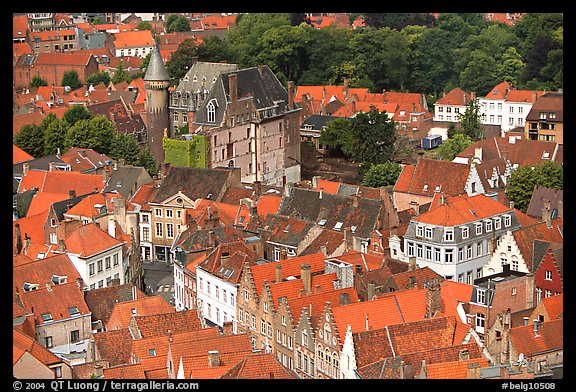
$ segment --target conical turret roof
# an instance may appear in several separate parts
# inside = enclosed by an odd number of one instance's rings
[[[169,81],[170,79],[163,62],[157,45],[155,45],[151,53],[150,59],[144,79],[146,81]]]

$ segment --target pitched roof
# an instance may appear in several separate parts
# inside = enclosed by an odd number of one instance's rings
[[[100,228],[96,223],[89,223],[79,227],[67,236],[64,243],[68,252],[75,254],[83,258],[87,258],[101,252],[123,244],[123,242],[111,236]]]
[[[466,184],[470,171],[470,165],[447,161],[432,159],[422,158],[412,170],[408,165],[404,167],[393,189],[396,192],[403,192],[429,196],[432,197],[436,191],[437,187],[440,186],[440,191],[447,195],[456,195],[464,193]],[[450,172],[450,176],[445,174]]]
[[[17,262],[17,258],[27,256],[15,256],[12,271],[12,285],[15,290],[23,291],[23,287],[24,283],[37,284],[41,287],[44,287],[46,283],[52,281],[53,276],[66,277],[68,282],[76,283],[81,277],[74,266],[67,254],[56,254],[43,259],[33,260],[28,259],[28,262]]]
[[[149,211],[150,209],[148,202],[154,199],[156,193],[158,189],[158,185],[154,183],[148,183],[150,184],[145,184],[139,187],[138,189],[130,199],[130,203],[139,205],[141,211]]]
[[[47,53],[43,52],[39,53],[35,61],[35,65],[46,65],[69,66],[73,65],[80,66],[86,66],[93,54],[89,51],[76,51],[78,52],[64,53]]]
[[[73,312],[71,307],[76,307],[77,311],[82,315],[91,314],[83,296],[83,292],[79,287],[76,281],[55,285],[52,284],[50,288],[41,285],[37,290],[29,291],[21,291],[20,296],[26,309],[34,309],[34,314],[36,325],[41,325],[48,321],[65,319],[70,318]],[[44,315],[50,314],[50,320],[44,320]]]
[[[445,202],[437,207],[430,210],[418,216],[412,218],[413,221],[438,225],[443,226],[453,226],[491,217],[498,214],[510,212],[510,208],[498,202],[483,194],[476,195],[471,197],[465,195],[455,196],[445,198]]]
[[[156,295],[152,296],[148,296],[134,300],[116,303],[109,318],[108,329],[119,328],[126,328],[128,325],[132,316],[137,315],[151,315],[175,312],[174,308],[163,298],[161,296]]]
[[[96,174],[86,174],[69,171],[49,171],[43,172],[39,171],[29,170],[22,178],[19,190],[20,192],[36,187],[40,192],[63,193],[68,194],[70,190],[74,190],[77,196],[90,193],[96,190],[101,191],[104,186],[102,175]]]
[[[65,162],[70,164],[72,171],[78,171],[80,172],[88,170],[93,170],[104,167],[106,165],[106,161],[113,162],[112,159],[104,154],[100,154],[91,149],[73,147],[65,152],[67,153],[61,155],[61,159]]]
[[[33,197],[28,208],[27,215],[34,215],[49,210],[52,205],[57,202],[69,199],[69,194],[60,193],[42,192],[37,192]]]
[[[357,292],[353,287],[339,289],[329,290],[326,289],[318,293],[314,293],[298,297],[287,298],[287,301],[293,322],[297,324],[303,309],[306,309],[308,316],[313,317],[320,315],[327,301],[331,303],[332,308],[345,304],[358,302],[359,298]],[[342,303],[341,301],[346,301]]]
[[[461,106],[465,106],[467,102],[471,101],[472,94],[466,92],[460,88],[456,87],[449,92],[445,95],[437,100],[434,105],[442,105]]]
[[[542,210],[544,206],[544,200],[548,200],[550,203],[550,210],[552,213],[555,209],[557,215],[559,212],[559,201],[563,201],[563,189],[557,189],[544,187],[537,184],[534,189],[527,209],[526,214],[534,218],[540,219],[542,216]]]
[[[104,325],[107,325],[109,318],[116,303],[119,303],[134,300],[134,294],[137,299],[145,297],[145,294],[140,290],[129,284],[122,284],[124,285],[109,286],[85,292],[85,300],[92,313],[92,320],[101,320]]]
[[[277,213],[281,203],[283,197],[276,195],[262,195],[258,200],[256,206],[258,215],[265,217],[269,214],[275,214]]]
[[[128,328],[120,328],[116,330],[112,329],[104,332],[98,332],[93,335],[95,346],[101,358],[106,359],[111,367],[129,363],[133,340]]]
[[[34,157],[29,154],[13,143],[13,149],[12,151],[13,155],[12,160],[14,164],[27,161],[34,159]]]
[[[557,218],[551,221],[551,225],[550,229],[545,222],[539,222],[533,225],[525,227],[513,232],[513,237],[526,264],[529,270],[533,270],[533,258],[534,250],[533,243],[536,239],[550,242],[563,243],[563,218]]]
[[[60,363],[62,363],[62,360],[40,344],[40,343],[31,337],[13,328],[12,340],[13,338],[13,365],[17,362],[25,352],[28,352],[45,365],[48,366]]]
[[[551,119],[548,115],[545,121],[550,122],[563,122],[563,93],[557,93],[549,92],[539,97],[533,105],[526,117],[526,121],[540,121],[540,114],[544,112],[551,112],[555,113],[555,117]]]
[[[142,30],[140,31],[124,31],[113,34],[114,40],[114,47],[117,49],[137,47],[141,47],[143,46],[150,47],[156,45],[150,30]]]
[[[219,377],[221,379],[294,379],[298,378],[294,372],[284,367],[272,353],[267,353],[257,352],[248,354],[237,364],[228,371]]]
[[[538,335],[535,334],[533,325],[515,327],[510,329],[510,341],[517,353],[522,353],[526,356],[531,356],[550,351],[555,351],[560,350],[564,347],[563,336],[563,319],[557,319],[538,324]]]
[[[560,294],[551,296],[552,297],[543,298],[540,303],[543,305],[551,319],[557,319],[563,317],[563,306],[564,300],[563,293]]]
[[[344,235],[342,232],[326,229],[325,228],[301,253],[301,255],[304,255],[322,252],[322,247],[325,247],[328,255],[333,254],[339,246],[340,247],[343,243],[344,239]]]
[[[39,245],[44,245],[44,225],[46,222],[48,214],[47,210],[34,215],[28,215],[25,217],[13,221],[13,237],[14,245],[16,245],[17,238],[16,237],[16,226],[19,225],[20,229],[21,236],[23,243],[26,237],[30,238],[31,243]]]
[[[180,192],[192,200],[201,199],[201,198],[219,201],[224,193],[228,185],[227,182],[230,176],[231,172],[227,170],[170,166],[168,173],[162,182],[153,200],[154,203],[158,203]]]
[[[505,99],[507,95],[509,90],[512,88],[512,84],[506,81],[503,81],[492,88],[492,89],[485,97],[485,98],[494,99]]]
[[[240,241],[219,244],[214,250],[207,254],[206,258],[199,262],[196,266],[223,280],[238,284],[242,270],[245,263],[253,264],[257,257],[254,251],[247,246],[244,242]]]
[[[141,364],[126,364],[118,365],[113,367],[105,368],[103,369],[105,379],[147,379],[146,375]]]
[[[138,331],[137,339],[145,339],[153,337],[164,336],[169,331],[173,334],[177,334],[185,332],[190,332],[202,330],[202,326],[198,314],[196,310],[184,310],[177,312],[172,312],[157,314],[143,315],[133,316],[133,322],[134,330]]]

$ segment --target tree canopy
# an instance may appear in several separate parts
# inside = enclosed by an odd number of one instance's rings
[[[362,182],[363,186],[374,187],[379,187],[391,185],[395,184],[400,174],[402,169],[400,164],[391,161],[387,161],[387,162],[379,164],[375,164],[371,165],[364,175]]]
[[[512,172],[511,176],[505,188],[506,195],[510,200],[514,202],[515,207],[521,211],[526,212],[536,185],[548,188],[563,189],[563,166],[555,162],[546,162],[533,167],[521,167]]]

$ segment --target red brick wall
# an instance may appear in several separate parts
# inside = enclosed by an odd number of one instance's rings
[[[562,293],[563,291],[562,280],[560,275],[551,255],[547,253],[544,257],[535,274],[535,286],[542,289],[542,298],[544,298],[546,290],[550,290],[553,296],[557,292]],[[546,272],[547,270],[552,272],[552,280],[546,280]]]

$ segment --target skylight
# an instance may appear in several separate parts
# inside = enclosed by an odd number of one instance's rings
[[[318,223],[318,225],[323,226],[327,223],[327,220],[325,219],[321,219]]]
[[[343,224],[342,222],[337,222],[334,227],[334,230],[340,230],[342,228]]]
[[[227,269],[225,273],[224,272],[224,276],[228,278],[229,277],[232,275],[233,271],[232,269]]]
[[[45,321],[51,321],[52,319],[52,317],[50,313],[45,313],[41,315],[41,316],[44,322]]]
[[[73,307],[69,307],[68,310],[71,316],[75,315],[80,313],[77,307],[75,306],[71,306]]]

